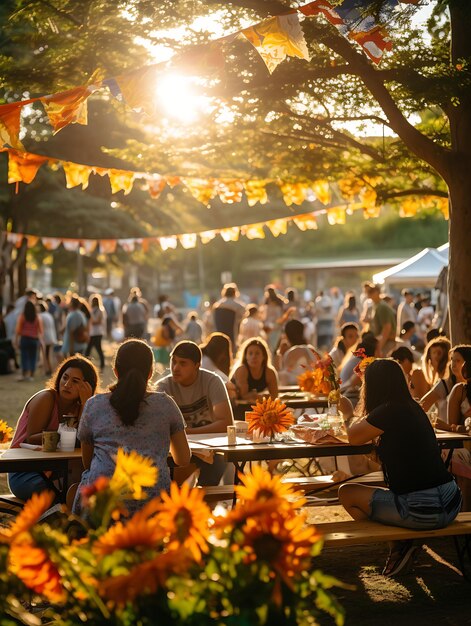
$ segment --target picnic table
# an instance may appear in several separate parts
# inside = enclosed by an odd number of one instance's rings
[[[362,454],[367,454],[372,451],[373,444],[352,445],[347,442],[330,443],[326,444],[318,443],[314,444],[296,441],[279,441],[256,443],[247,438],[237,437],[235,445],[228,445],[226,436],[219,434],[190,434],[187,439],[192,443],[197,443],[204,449],[210,450],[214,453],[224,455],[225,460],[234,464],[236,469],[234,483],[239,482],[239,472],[243,473],[248,462],[256,462],[274,460],[308,458],[319,458],[333,456],[344,456]],[[446,449],[451,450],[445,462],[449,466],[453,449],[463,447],[463,441],[471,441],[471,436],[459,433],[443,432],[436,432],[437,444],[441,450]]]

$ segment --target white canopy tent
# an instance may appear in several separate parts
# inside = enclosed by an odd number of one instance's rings
[[[388,269],[373,275],[373,281],[377,284],[390,286],[394,285],[413,288],[420,287],[434,288],[441,270],[448,264],[448,243],[437,249],[433,248],[426,248],[412,257]]]

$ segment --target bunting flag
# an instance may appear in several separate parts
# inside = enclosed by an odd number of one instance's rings
[[[23,149],[23,147],[19,139],[20,128],[21,106],[17,103],[13,103],[0,106],[0,139],[1,145],[9,144],[14,148]]]
[[[105,168],[91,165],[85,165],[8,148],[0,148],[0,152],[8,152],[8,182],[18,185],[19,182],[31,183],[42,165],[46,163],[53,169],[64,168],[67,189],[81,185],[86,190],[91,173],[103,176],[108,174],[112,193],[123,191],[125,195],[130,193],[136,180],[140,180],[153,198],[158,197],[167,185],[172,188],[178,184],[183,184],[192,196],[206,206],[217,196],[224,203],[230,204],[241,202],[244,190],[250,207],[259,202],[264,205],[268,200],[266,186],[271,183],[277,183],[286,206],[301,205],[309,196],[310,190],[322,204],[329,205],[332,200],[332,190],[348,204],[339,212],[328,210],[327,214],[330,224],[345,224],[345,214],[361,208],[365,218],[376,217],[380,214],[381,206],[377,204],[377,194],[374,188],[383,182],[381,177],[364,176],[359,178],[340,179],[332,185],[326,180],[303,182],[287,182],[270,179],[253,180],[180,177]],[[415,215],[424,205],[425,197],[429,206],[434,203],[448,220],[448,202],[446,198],[427,196],[416,199],[412,196],[405,200],[400,206],[400,215],[404,217]],[[225,234],[230,241],[232,236],[238,237],[239,231]],[[209,241],[211,237],[208,233],[205,237]]]
[[[309,61],[310,57],[299,20],[299,16],[295,13],[286,15],[282,15],[271,18],[241,31],[243,35],[256,49],[265,63],[271,74],[281,62],[288,56],[301,58]]]
[[[314,0],[305,5],[270,18],[231,34],[216,39],[206,44],[193,45],[175,55],[169,62],[150,65],[113,77],[103,79],[98,71],[93,74],[88,84],[72,88],[65,91],[11,103],[0,105],[0,145],[23,149],[19,139],[21,108],[35,102],[42,102],[55,133],[71,123],[87,124],[87,98],[98,89],[106,87],[114,97],[120,98],[132,109],[145,112],[151,115],[155,112],[155,92],[159,79],[170,67],[199,74],[213,74],[224,69],[223,44],[240,37],[247,39],[257,50],[271,73],[287,56],[310,60],[310,56],[299,19],[300,14],[305,17],[321,15],[340,30],[342,34],[359,44],[375,65],[380,62],[385,50],[391,50],[392,44],[384,27],[376,23],[374,17],[366,15],[364,10],[373,4],[373,0],[345,0],[334,6],[327,0]],[[391,11],[400,3],[417,5],[419,0],[385,0],[386,11]]]
[[[96,87],[88,87],[78,87],[55,95],[51,95],[39,98],[48,116],[50,122],[54,130],[54,134],[66,126],[75,123],[87,125],[87,98],[95,91]]]
[[[26,241],[27,248],[31,248],[39,242],[48,250],[54,251],[62,244],[66,250],[77,252],[83,248],[86,255],[96,251],[102,254],[114,254],[118,247],[130,254],[140,246],[145,253],[152,245],[158,245],[164,251],[177,248],[179,243],[184,249],[191,249],[196,247],[198,240],[204,245],[219,236],[226,242],[237,241],[242,236],[252,239],[265,239],[267,230],[275,237],[286,234],[290,224],[294,224],[301,231],[314,230],[318,229],[317,218],[322,215],[326,215],[329,225],[346,224],[346,215],[358,210],[363,210],[364,217],[378,217],[381,207],[371,205],[366,208],[362,202],[351,202],[330,207],[314,211],[256,223],[210,230],[194,233],[184,233],[162,236],[113,239],[83,239],[61,238],[6,232],[6,239],[18,248]],[[422,208],[436,204],[446,217],[448,210],[448,198],[425,196],[411,196],[400,201],[400,216],[409,217],[414,215]]]

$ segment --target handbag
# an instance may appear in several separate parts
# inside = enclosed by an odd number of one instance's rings
[[[81,324],[73,331],[72,335],[73,337],[73,341],[77,343],[88,343],[90,337],[89,336],[88,328],[85,325]]]

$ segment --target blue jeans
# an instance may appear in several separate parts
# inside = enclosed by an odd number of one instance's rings
[[[44,491],[51,491],[51,486],[40,473],[32,472],[17,472],[8,474],[8,482],[10,490],[14,495],[20,499],[25,501],[31,498],[34,493],[40,493]]]
[[[462,500],[460,491],[454,480],[453,480],[434,488],[398,495],[388,489],[378,488],[374,491],[371,503],[371,519],[380,523],[414,529],[435,529],[444,528],[452,522],[460,511]]]
[[[32,376],[36,368],[37,359],[39,342],[38,338],[36,338],[25,336],[21,336],[20,341],[21,365],[23,372],[30,372]]]

